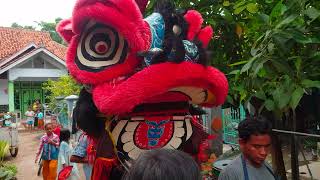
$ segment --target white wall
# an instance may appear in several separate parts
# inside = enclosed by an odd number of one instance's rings
[[[7,105],[9,104],[8,89],[8,80],[6,79],[0,79],[0,105]]]
[[[14,68],[9,70],[8,79],[12,81],[16,80],[19,78],[24,78],[24,80],[27,80],[29,77],[29,81],[35,81],[37,77],[38,79],[41,78],[43,78],[39,80],[45,81],[49,78],[57,78],[63,75],[65,75],[67,74],[67,70],[51,69],[34,69],[36,68],[30,69]]]

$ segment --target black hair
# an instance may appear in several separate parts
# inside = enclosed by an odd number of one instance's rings
[[[44,125],[45,131],[50,124],[52,127],[53,123],[47,123]]]
[[[60,133],[60,137],[58,138],[60,138],[60,142],[65,141],[65,142],[69,142],[70,136],[70,131],[69,130],[64,128],[65,129],[61,129]]]
[[[268,134],[266,135],[271,135],[271,129],[272,131],[271,123],[265,119],[261,117],[253,118],[250,117],[240,122],[237,129],[239,134],[239,138],[246,141],[250,138],[251,135],[263,135]]]
[[[155,11],[162,15],[165,22],[165,35],[163,45],[163,52],[160,53],[154,56],[151,61],[151,64],[155,64],[164,62],[168,61],[176,63],[180,63],[185,60],[185,55],[186,53],[183,41],[187,38],[188,24],[184,18],[185,10],[175,9],[174,3],[169,0],[158,0],[156,3]],[[202,47],[202,45],[200,41],[197,40],[194,42],[197,47],[199,52],[199,60],[196,62],[205,66],[208,64],[207,59],[206,51]],[[180,28],[180,32],[176,35],[173,31],[174,26]],[[170,58],[170,54],[174,56]]]
[[[129,172],[124,176],[123,180],[201,180],[201,176],[198,164],[195,162],[191,156],[181,151],[172,149],[156,149],[148,151],[141,154],[137,160],[133,164],[129,170]]]
[[[97,138],[103,133],[105,125],[105,118],[101,117],[98,117],[99,112],[92,99],[92,96],[84,87],[79,94],[79,98],[73,111],[73,118],[77,123],[78,127],[85,132],[90,136]]]
[[[157,50],[145,52],[139,52],[138,55],[142,57],[151,56],[150,64],[155,64],[167,62],[180,63],[186,60],[185,57],[186,54],[185,45],[183,41],[187,39],[187,34],[189,26],[188,22],[185,20],[184,16],[187,11],[182,9],[176,9],[176,8],[172,0],[157,0],[155,4],[155,8],[154,12],[160,13],[164,19],[165,25],[165,30],[163,42],[161,49],[161,51]],[[197,47],[199,55],[199,59],[192,59],[196,61],[194,63],[200,64],[204,66],[208,65],[209,56],[206,50],[207,49],[202,46],[202,42],[196,37],[195,39],[191,40],[195,45]],[[140,68],[144,68],[146,65],[143,60]],[[173,30],[175,28],[177,32]]]
[[[178,63],[182,62],[184,60],[185,52],[184,46],[182,41],[186,36],[187,24],[183,17],[183,15],[178,13],[175,9],[173,2],[169,0],[158,0],[155,8],[155,12],[157,12],[161,14],[162,15],[165,22],[165,35],[163,45],[163,53],[158,56],[154,57],[154,59],[150,62],[155,63],[157,63],[169,60],[170,61]],[[173,29],[175,25],[179,27],[181,29],[181,33],[179,34],[174,34]],[[168,55],[169,56],[171,52],[175,52],[174,57],[170,57],[173,59],[169,59]]]

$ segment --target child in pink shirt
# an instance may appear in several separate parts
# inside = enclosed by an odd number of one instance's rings
[[[57,162],[59,151],[59,145],[60,141],[58,136],[51,131],[53,131],[53,127],[52,123],[49,123],[45,125],[46,134],[41,137],[40,141],[40,145],[38,150],[36,154],[36,157],[35,162],[37,162],[39,158],[39,157],[41,153],[41,158],[43,162],[43,170],[42,175],[43,173],[43,179],[48,180],[55,180],[57,176]]]

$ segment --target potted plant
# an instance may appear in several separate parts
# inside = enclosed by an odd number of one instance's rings
[[[8,142],[4,141],[0,141],[0,179],[3,180],[16,180],[17,168],[16,166],[12,164],[7,164],[3,162],[4,158],[8,152],[9,150],[9,146]]]

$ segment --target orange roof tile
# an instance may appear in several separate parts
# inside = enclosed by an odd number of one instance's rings
[[[59,57],[60,59],[65,60],[66,52],[67,48],[64,46],[52,40],[50,36],[49,32],[38,31],[25,29],[15,28],[4,27],[0,27],[0,62],[4,60],[27,46],[32,43],[39,47],[44,47],[54,54],[55,55]]]

